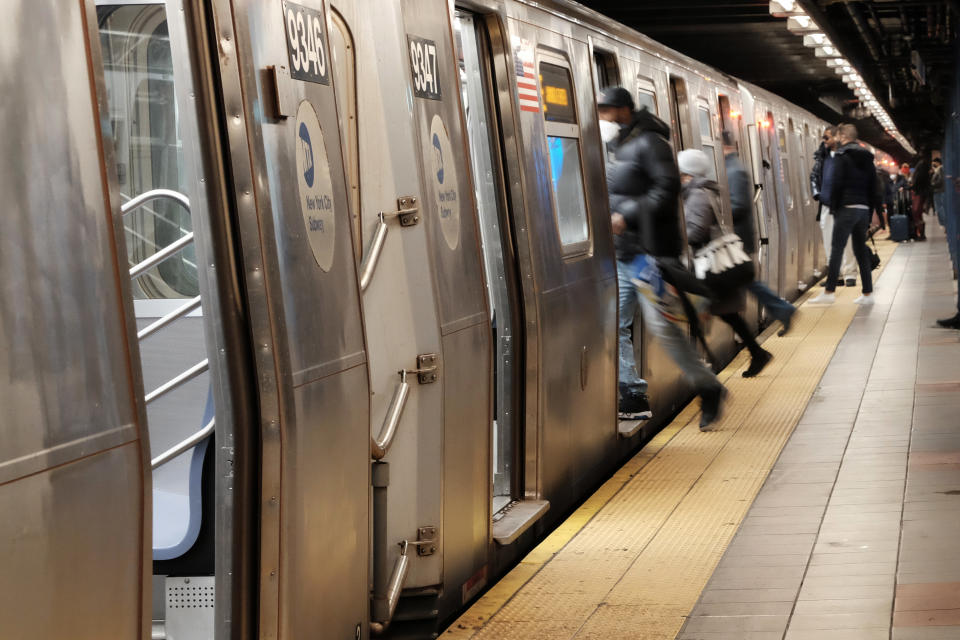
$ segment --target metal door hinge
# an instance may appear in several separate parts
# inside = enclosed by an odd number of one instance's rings
[[[419,354],[416,359],[417,369],[405,371],[409,374],[416,374],[418,379],[419,384],[430,384],[436,382],[438,378],[438,358],[437,354]]]
[[[414,196],[400,196],[397,201],[397,211],[391,212],[379,212],[384,217],[396,216],[402,228],[416,225],[419,221],[419,209],[417,205],[417,198]]]
[[[437,530],[436,526],[424,526],[418,528],[417,550],[418,556],[428,556],[433,555],[436,551],[436,544]]]

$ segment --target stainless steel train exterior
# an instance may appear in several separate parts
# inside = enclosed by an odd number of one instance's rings
[[[304,638],[429,637],[534,544],[691,396],[688,384],[636,318],[634,344],[656,417],[640,429],[617,422],[617,283],[595,93],[617,83],[671,125],[674,149],[700,148],[713,157],[718,183],[726,185],[721,133],[732,133],[754,182],[760,275],[785,297],[794,299],[819,276],[825,265],[807,175],[824,123],[773,94],[721,73],[571,2],[510,0],[138,0],[12,1],[4,27],[3,192],[12,207],[0,220],[0,255],[7,295],[0,318],[5,419],[0,435],[0,503],[6,507],[0,547],[3,637]],[[737,350],[729,328],[714,321],[707,336],[713,353],[726,362]],[[758,331],[765,320],[755,304],[747,313]]]

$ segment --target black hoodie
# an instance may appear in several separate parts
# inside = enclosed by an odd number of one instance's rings
[[[680,188],[679,175],[673,151],[669,144],[669,126],[645,109],[634,113],[633,121],[622,128],[617,140],[608,144],[610,159],[606,170],[611,212],[623,215],[627,224],[627,230],[614,238],[618,260],[631,260],[638,252],[658,257],[678,257],[682,252],[682,242],[679,227],[678,195]]]
[[[830,205],[831,212],[838,212],[842,208],[854,205],[865,205],[872,212],[881,204],[877,197],[874,157],[872,153],[855,142],[844,144],[836,150],[832,166],[833,182]]]

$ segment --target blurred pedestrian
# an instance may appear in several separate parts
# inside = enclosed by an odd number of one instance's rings
[[[723,235],[720,222],[719,185],[708,177],[712,160],[700,149],[686,149],[678,154],[678,164],[682,188],[681,193],[683,204],[687,240],[692,249],[697,250],[708,244],[712,240]],[[759,345],[740,313],[745,309],[745,287],[723,292],[714,292],[711,312],[730,326],[751,354],[751,364],[742,376],[753,377],[760,373],[772,358],[772,354]]]
[[[941,226],[946,226],[945,213],[945,189],[941,157],[937,157],[932,159],[932,168],[930,180],[930,186],[933,194],[934,208],[936,215]]]

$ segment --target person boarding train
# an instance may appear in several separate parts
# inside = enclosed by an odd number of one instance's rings
[[[692,249],[697,250],[707,245],[712,240],[722,235],[719,213],[719,185],[708,177],[711,160],[700,149],[685,149],[678,154],[678,164],[682,186],[681,191],[687,240]],[[747,348],[751,356],[750,367],[743,373],[743,377],[753,377],[759,374],[772,358],[772,354],[759,345],[741,314],[745,308],[745,286],[730,291],[712,292],[711,312],[729,325]]]
[[[833,230],[835,219],[830,207],[833,185],[833,173],[834,157],[838,142],[836,126],[829,126],[824,130],[820,146],[814,154],[814,164],[810,177],[811,191],[814,199],[819,203],[817,217],[821,230],[824,249],[828,263],[831,253]],[[834,282],[835,286],[856,286],[856,263],[852,248],[852,244],[848,242],[844,248],[838,279]]]
[[[686,273],[679,260],[683,250],[677,206],[680,187],[677,165],[669,141],[669,126],[645,109],[636,112],[631,94],[623,87],[608,87],[601,91],[597,102],[601,134],[608,147],[607,179],[610,202],[611,224],[617,246],[618,269],[627,266],[629,257],[635,270],[638,262],[648,266],[648,272],[655,273],[663,291],[666,284],[676,289],[672,275]],[[707,430],[719,418],[726,390],[711,370],[701,362],[699,355],[683,331],[665,314],[656,300],[634,294],[644,309],[642,315],[645,325],[691,382],[701,399],[701,430]],[[621,371],[623,370],[625,319],[621,305],[620,336]],[[624,286],[633,288],[629,271],[620,277],[622,302]],[[627,357],[633,362],[632,343]],[[632,312],[626,320],[632,322]]]
[[[757,246],[754,217],[751,181],[739,158],[736,142],[729,131],[724,131],[722,136],[725,167],[725,171],[731,200],[734,231],[740,238],[747,253],[756,261]],[[777,295],[763,281],[755,280],[748,285],[747,289],[774,319],[781,321],[782,328],[778,335],[783,336],[790,330],[792,319],[796,309],[792,304]],[[752,373],[746,377],[756,374]]]

